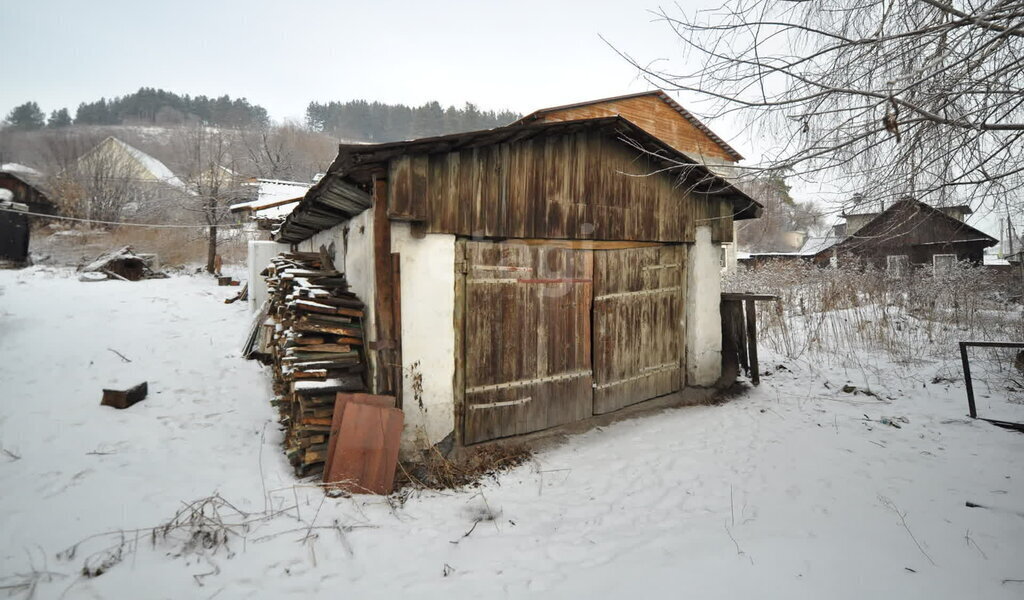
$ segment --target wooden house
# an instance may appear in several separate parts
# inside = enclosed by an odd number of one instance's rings
[[[0,189],[5,189],[11,191],[13,202],[27,206],[29,212],[41,214],[54,214],[57,210],[55,204],[48,196],[46,192],[46,183],[44,174],[29,167],[13,163],[8,163],[0,166]]]
[[[279,247],[305,251],[328,249],[367,308],[365,320],[372,392],[397,395],[405,414],[404,449],[421,448],[451,437],[461,446],[543,430],[690,388],[714,386],[721,374],[720,244],[732,242],[733,220],[758,217],[761,205],[701,163],[702,152],[738,159],[738,154],[678,110],[664,110],[660,93],[632,97],[650,116],[643,127],[624,114],[573,114],[554,119],[554,111],[502,128],[409,141],[371,145],[343,145],[326,175],[308,192],[274,235]],[[597,108],[605,101],[572,106]]]
[[[871,264],[875,267],[899,272],[914,265],[940,269],[958,261],[968,261],[977,265],[982,264],[985,249],[999,243],[996,239],[964,222],[971,209],[965,206],[934,207],[912,198],[904,198],[879,213],[846,215],[847,221],[836,230],[843,236],[840,241],[817,252],[814,258],[815,263],[823,266],[828,265]]]

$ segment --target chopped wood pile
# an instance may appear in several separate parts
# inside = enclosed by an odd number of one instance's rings
[[[365,391],[366,356],[363,347],[363,304],[349,289],[344,275],[336,270],[327,252],[318,253],[291,252],[278,255],[263,273],[266,278],[269,294],[268,316],[276,322],[270,341],[269,353],[274,377],[275,404],[279,409],[281,421],[286,428],[285,445],[286,454],[300,477],[323,471],[334,412],[336,393]]]
[[[80,280],[90,282],[112,279],[127,281],[137,281],[142,279],[159,278],[166,278],[167,274],[156,271],[153,267],[155,255],[135,253],[131,246],[125,246],[119,249],[102,254],[92,262],[81,268]]]

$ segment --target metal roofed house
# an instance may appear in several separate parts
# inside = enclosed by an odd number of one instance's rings
[[[842,235],[842,240],[815,253],[814,260],[819,265],[833,264],[843,265],[851,262],[871,264],[879,268],[898,270],[914,265],[941,268],[952,262],[967,261],[977,265],[983,264],[984,249],[999,243],[995,238],[965,223],[964,218],[972,212],[968,206],[934,207],[910,197],[901,199],[879,213],[872,213],[844,215],[847,219],[845,224],[840,224],[835,231]]]
[[[157,183],[169,186],[183,192],[189,191],[185,183],[174,174],[164,163],[140,150],[112,136],[110,135],[78,159],[78,164],[84,167],[102,165],[107,170],[114,170],[118,177],[128,177],[142,183]]]
[[[716,384],[721,373],[720,244],[732,242],[733,220],[758,217],[761,207],[756,201],[683,151],[620,115],[591,118],[524,122],[497,129],[375,145],[343,145],[326,175],[308,192],[274,235],[278,248],[306,251],[333,250],[335,263],[366,306],[364,325],[370,363],[369,386],[374,393],[397,395],[405,413],[404,450],[422,448],[452,436],[459,446],[524,434],[588,418],[657,397]],[[693,124],[673,109],[657,117]],[[718,143],[705,134],[702,149]]]

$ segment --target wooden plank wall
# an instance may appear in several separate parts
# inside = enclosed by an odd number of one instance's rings
[[[719,199],[692,193],[684,186],[677,186],[674,173],[654,173],[661,165],[622,143],[596,131],[537,138],[434,155],[409,155],[391,161],[389,168],[389,218],[422,222],[426,232],[493,238],[587,239],[664,242],[693,242],[696,218],[703,219],[714,227],[714,241],[730,241],[732,233],[731,205]]]
[[[467,272],[465,280],[464,423],[463,442],[467,444],[531,432],[589,417],[592,412],[591,320],[593,251],[485,242],[466,242]]]
[[[539,121],[563,121],[619,115],[635,124],[679,150],[733,162],[734,158],[713,140],[660,98],[652,95],[598,103],[555,111],[542,114]]]
[[[682,385],[684,300],[686,277],[686,257],[684,245],[595,252],[593,328],[594,380],[594,414],[602,414],[639,402],[679,390]]]

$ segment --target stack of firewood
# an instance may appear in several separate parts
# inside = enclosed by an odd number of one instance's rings
[[[264,272],[270,293],[268,316],[276,323],[270,342],[270,357],[274,375],[275,402],[286,430],[285,451],[299,476],[311,475],[323,470],[337,392],[365,391],[365,354],[363,348],[363,304],[348,288],[344,275],[335,269],[326,251],[319,253],[292,252],[278,255]]]

